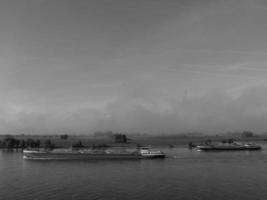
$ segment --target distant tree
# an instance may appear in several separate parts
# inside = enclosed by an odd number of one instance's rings
[[[15,138],[8,136],[10,137],[6,137],[3,142],[4,146],[4,148],[6,148],[11,149],[16,147],[17,140]]]
[[[14,146],[17,150],[19,148],[20,144],[20,140],[16,139],[15,138],[14,145]]]
[[[189,149],[191,149],[197,146],[194,144],[192,144],[194,143],[190,141],[188,144]],[[169,147],[172,148],[175,146],[171,144],[170,143]]]
[[[213,142],[209,139],[205,141],[206,146],[207,145],[209,145]]]
[[[60,139],[68,139],[68,135],[66,134],[62,135],[61,134]]]
[[[26,146],[30,148],[34,148],[35,146],[35,141],[33,140],[34,139],[28,138],[26,142]]]
[[[228,139],[228,143],[230,143],[230,144],[234,142],[234,140],[232,139]]]
[[[80,148],[84,147],[84,146],[80,140],[77,142],[77,143],[72,145],[72,147],[76,148]]]
[[[20,145],[22,149],[26,148],[26,144],[25,140],[22,140],[20,144]]]
[[[55,147],[54,143],[53,145],[50,139],[48,139],[44,141],[44,147],[47,149],[53,149]]]
[[[220,141],[222,142],[220,143],[226,143],[228,142],[224,139]]]
[[[47,139],[49,140],[45,140],[44,143],[45,148],[51,147],[50,146],[51,144],[51,140]]]
[[[127,138],[125,134],[114,134],[113,138],[115,143],[127,143]]]
[[[35,142],[35,147],[38,148],[40,147],[41,142],[38,138]]]
[[[254,137],[254,133],[250,131],[243,131],[242,136],[243,137]]]

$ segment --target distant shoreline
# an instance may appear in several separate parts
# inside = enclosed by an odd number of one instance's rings
[[[68,148],[73,146],[73,144],[81,143],[80,148],[89,148],[96,147],[94,148],[109,147],[116,147],[120,146],[127,147],[132,147],[145,146],[149,145],[153,147],[165,147],[186,146],[190,143],[199,144],[207,140],[218,141],[226,140],[231,138],[235,141],[242,141],[247,142],[249,141],[254,142],[258,142],[262,143],[267,141],[267,137],[262,136],[252,137],[242,137],[220,136],[183,136],[179,135],[155,136],[135,136],[127,135],[128,141],[127,143],[114,143],[111,137],[107,137],[103,136],[99,137],[98,136],[76,135],[70,135],[66,138],[63,139],[56,135],[39,136],[37,135],[9,135],[9,137],[13,138],[20,141],[20,144],[15,147],[9,149],[24,149],[20,146],[22,141],[26,142],[30,139],[35,141],[39,140],[40,145],[35,148],[44,148],[45,144],[48,140],[54,145],[53,148]],[[0,138],[0,149],[8,149],[5,147],[3,147],[3,142],[7,136],[1,135]]]

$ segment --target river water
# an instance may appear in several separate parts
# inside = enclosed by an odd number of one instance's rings
[[[241,200],[252,200],[267,199],[267,146],[263,146],[263,150],[252,152],[245,151],[229,152],[203,152],[191,151],[184,147],[168,149],[162,149],[168,156],[165,160],[99,161],[42,161],[22,160],[22,153],[0,151],[0,199],[3,200],[62,200],[109,200],[131,200],[135,199],[154,200],[171,200],[176,199],[187,200],[224,200],[228,199]]]

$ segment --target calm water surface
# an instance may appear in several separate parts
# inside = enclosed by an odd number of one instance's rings
[[[22,153],[0,151],[0,200],[14,200],[18,199],[31,200],[49,200],[53,199],[60,200],[89,200],[93,199],[100,200],[110,199],[119,200],[136,199],[153,200],[162,199],[167,200],[180,199],[184,200],[211,199],[222,200],[220,199],[251,200],[267,199],[267,146],[266,145],[262,151],[252,152],[241,151],[237,152],[203,152],[191,151],[186,148],[163,149],[168,156],[165,160],[99,161],[40,161],[22,160]]]

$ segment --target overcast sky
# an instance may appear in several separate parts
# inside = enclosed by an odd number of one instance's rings
[[[164,133],[194,132],[219,133],[229,131],[251,130],[257,132],[267,132],[267,3],[263,0],[224,0],[220,1],[212,0],[97,0],[0,0],[0,133],[34,134],[55,133],[90,133],[107,130],[129,132]]]

